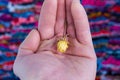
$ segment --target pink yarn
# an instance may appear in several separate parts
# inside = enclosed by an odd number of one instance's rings
[[[87,5],[100,6],[105,6],[106,2],[106,0],[83,0],[82,3],[83,5]]]
[[[106,65],[109,64],[120,66],[120,60],[116,60],[115,58],[111,56],[112,57],[110,57],[106,60],[101,63],[104,64]]]

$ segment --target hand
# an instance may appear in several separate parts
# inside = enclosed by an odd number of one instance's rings
[[[42,7],[39,21],[39,25],[38,30],[32,30],[22,44],[20,45],[18,54],[13,67],[14,71],[15,74],[22,80],[95,80],[96,70],[96,56],[94,50],[90,33],[90,30],[88,20],[84,9],[80,3],[79,0],[45,0]],[[64,25],[65,17],[67,17],[67,24],[68,22],[67,30],[67,34],[69,34],[68,40],[69,42],[69,47],[65,53],[61,54],[57,51],[56,46],[57,40],[62,36],[63,36],[64,29]],[[65,13],[65,9],[66,7],[66,11]],[[63,5],[67,4],[66,5],[66,6]],[[67,16],[64,15],[66,14]]]

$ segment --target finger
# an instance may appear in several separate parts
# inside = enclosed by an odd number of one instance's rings
[[[40,42],[40,37],[39,32],[35,29],[33,29],[28,35],[24,41],[22,43],[19,48],[18,54],[19,56],[32,54],[36,52],[39,46]]]
[[[75,29],[73,25],[73,21],[71,12],[71,8],[72,0],[66,0],[66,8],[67,20],[67,25],[68,29],[67,27],[67,32],[73,39],[75,36]]]
[[[91,45],[92,43],[92,37],[91,39],[90,29],[87,16],[85,11],[82,5],[81,5],[79,0],[73,0],[71,7],[71,10],[74,22],[75,26],[76,34],[78,41],[83,44]]]
[[[55,34],[59,36],[63,36],[64,31],[64,27],[65,17],[65,0],[58,0],[58,7],[57,12],[56,23],[55,30]]]
[[[39,21],[39,25],[38,29],[40,32],[42,40],[47,39],[49,39],[54,36],[54,28],[56,20],[57,5],[57,0],[45,0],[42,7],[40,16]]]

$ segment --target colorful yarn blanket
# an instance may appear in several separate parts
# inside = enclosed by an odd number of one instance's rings
[[[91,32],[93,38],[93,42],[95,49],[97,57],[97,65],[98,65],[97,69],[97,73],[96,80],[120,80],[120,1],[118,0],[82,0],[81,2],[85,8],[88,15],[89,20],[90,24]],[[36,28],[33,26],[37,26],[38,22],[38,18],[43,0],[0,0],[0,80],[19,80],[19,78],[17,78],[13,72],[13,64],[17,54],[18,48],[21,42],[25,39],[26,35],[30,32],[31,29]]]

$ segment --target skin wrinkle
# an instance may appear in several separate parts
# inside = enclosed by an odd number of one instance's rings
[[[61,61],[65,67],[66,68],[66,72],[65,73],[67,77],[67,75],[70,76],[69,73],[73,72],[75,70],[71,69],[73,70],[69,69],[68,68],[68,61],[71,65],[71,62],[68,60],[61,60]],[[69,68],[72,68],[72,66],[69,66]],[[67,58],[67,56],[64,57]],[[71,79],[66,79],[69,80]],[[65,78],[64,80],[66,80]],[[66,65],[66,63],[67,63],[67,64]],[[60,79],[59,78],[59,80],[60,80]],[[63,80],[63,79],[62,78],[62,80]]]
[[[59,70],[61,68],[61,66],[60,67],[58,67],[58,69],[55,69],[51,74],[44,77],[44,79],[41,80],[49,80],[49,76],[53,76],[53,77],[50,78],[53,80],[52,78],[55,76],[57,76],[57,74],[60,74],[58,73],[59,72]],[[53,76],[53,74],[55,75]],[[55,80],[57,80],[55,79]],[[62,70],[62,69],[61,69]]]
[[[76,61],[77,63],[78,64],[85,65],[86,67],[90,65],[88,65],[83,63],[84,64],[81,64],[81,62],[77,60],[80,60],[75,58],[75,60],[73,57],[73,62],[75,62],[71,65],[75,64]],[[78,71],[80,70],[78,68],[80,67],[77,68],[76,66],[76,72],[77,70],[78,74],[80,74]],[[84,80],[89,80],[87,79],[81,79]],[[83,67],[86,69],[88,68]],[[84,71],[85,70],[81,71],[84,72]],[[80,58],[79,56],[78,58]],[[82,57],[81,56],[81,58],[82,58]],[[88,58],[88,60],[89,60],[89,59]],[[82,75],[81,74],[81,76],[82,76]],[[92,80],[92,79],[91,78],[91,80]]]
[[[54,70],[53,67],[51,70],[53,71],[50,71],[49,75],[44,76],[45,79],[41,79],[44,80],[49,80],[47,78],[49,77],[47,76],[53,75],[53,73],[57,70],[61,69],[61,64],[58,59],[59,58],[55,58],[56,61],[58,61],[57,65],[55,65],[56,63],[52,62],[49,60],[47,61],[49,64],[50,65],[42,69],[45,70],[47,69],[45,68],[49,69],[50,67],[50,66],[54,65],[55,66]],[[50,54],[48,53],[50,52],[46,52],[49,54],[49,57],[51,56],[54,57],[54,54]],[[41,74],[42,74],[42,73],[41,72]]]
[[[73,63],[74,61],[71,60],[70,57],[73,57],[69,55],[69,56],[64,55],[65,56],[64,59],[63,59],[63,56],[62,59],[60,57],[58,58],[61,62],[62,64],[66,66],[66,69],[68,66],[66,65],[66,61],[69,62],[69,64],[71,64],[72,65],[71,68],[73,68],[74,70],[71,70],[74,71],[76,74],[79,74],[79,72],[77,71],[77,68],[74,65]],[[68,60],[65,59],[66,57]],[[70,71],[68,70],[68,71]],[[57,55],[57,54],[56,54]],[[61,56],[62,56],[62,55]],[[63,60],[62,59],[63,59]],[[65,59],[65,60],[64,59]],[[76,60],[77,61],[77,60]],[[70,67],[70,66],[69,67]]]
[[[74,63],[75,62],[71,60],[69,56],[68,57],[66,56],[68,59],[68,61],[72,64],[70,65],[74,65],[73,66],[72,66],[76,74],[79,74],[79,71],[78,73],[76,66],[75,68]]]

